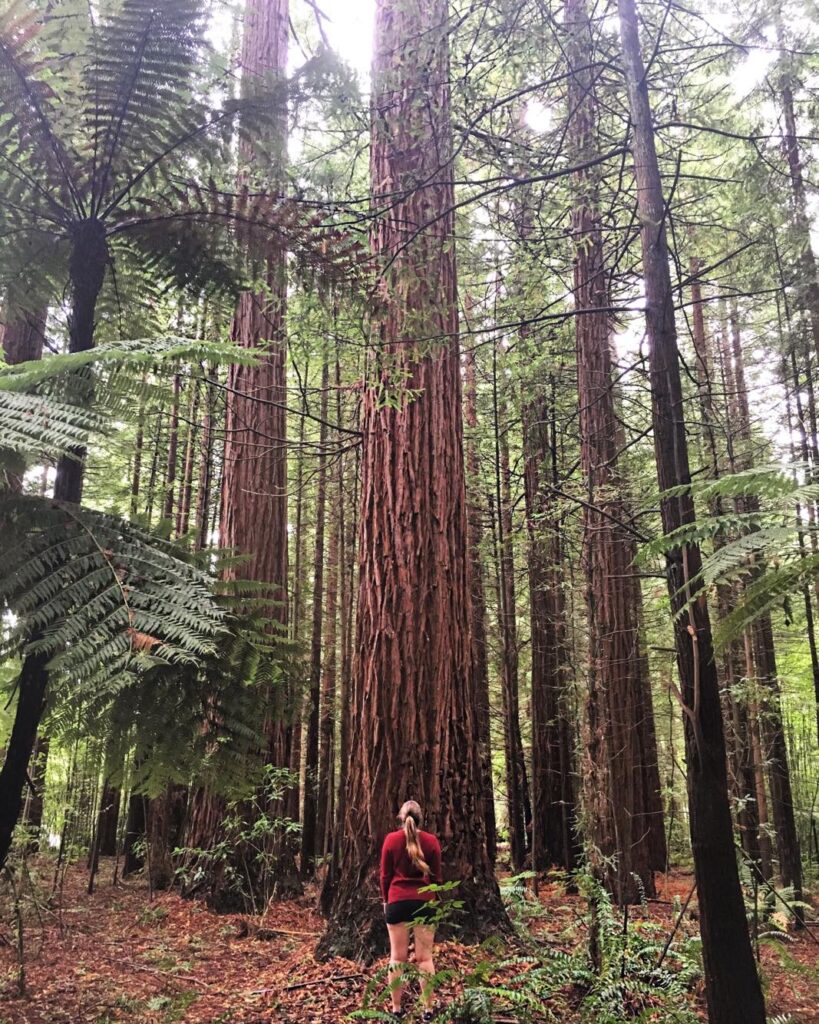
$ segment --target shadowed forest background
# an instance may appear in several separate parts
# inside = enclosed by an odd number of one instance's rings
[[[819,44],[816,0],[486,0],[0,1],[0,1023],[31,1024],[386,1020],[386,935],[378,883],[379,849],[404,799],[418,800],[444,851],[434,1019],[462,1024],[631,1021],[800,1024],[819,1020],[818,931],[814,901],[819,873],[819,423]]]

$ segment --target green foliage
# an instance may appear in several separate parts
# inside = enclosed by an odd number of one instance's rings
[[[298,786],[298,775],[285,768],[268,765],[263,768],[260,784],[248,798],[228,803],[226,815],[216,829],[218,840],[206,848],[184,847],[173,851],[180,865],[177,869],[177,878],[186,893],[191,894],[218,881],[222,900],[242,907],[246,913],[257,914],[265,910],[274,891],[279,874],[277,870],[282,851],[290,847],[289,841],[300,833],[300,823],[276,812],[287,792],[294,786]]]
[[[157,664],[145,670],[97,711],[97,722],[104,723],[110,749],[116,752],[115,763],[125,764],[127,751],[136,766],[126,778],[131,787],[155,797],[173,783],[187,784],[193,779],[208,790],[234,799],[252,799],[264,779],[260,753],[266,746],[263,723],[292,717],[295,709],[281,698],[287,692],[297,701],[302,691],[295,685],[286,688],[283,683],[298,681],[297,649],[270,629],[269,606],[255,611],[239,608],[236,597],[219,597],[216,601],[225,613],[225,631],[216,638],[213,652],[192,663]],[[72,707],[67,705],[60,719],[60,734],[67,740],[72,736]],[[267,788],[282,787],[287,780],[267,778]],[[114,772],[114,782],[126,782],[121,772]]]
[[[521,1022],[563,1020],[570,1003],[582,1024],[624,1024],[631,1021],[695,1024],[698,1019],[691,993],[701,974],[699,939],[682,938],[666,949],[667,935],[661,926],[643,919],[622,920],[605,890],[594,879],[580,874],[575,880],[590,904],[586,923],[596,936],[600,967],[596,970],[585,947],[567,950],[531,942],[534,952],[525,956],[499,955],[493,943],[484,944],[485,957],[464,972],[440,971],[431,979],[434,990],[453,984],[458,993],[433,1018],[440,1024],[489,1024],[500,1015]],[[385,968],[374,976],[367,988],[363,1009],[350,1015],[354,1019],[386,1020],[390,1017],[370,1004],[387,996]],[[521,902],[520,887],[525,877],[516,875],[505,887],[513,904]],[[405,966],[408,981],[418,977],[413,964]]]
[[[215,651],[215,637],[225,629],[224,614],[212,598],[213,579],[207,570],[194,564],[183,551],[143,529],[106,514],[24,495],[9,495],[0,500],[0,513],[5,525],[0,560],[0,600],[14,613],[15,621],[9,625],[1,648],[4,656],[40,653],[48,656],[51,670],[60,672],[91,692],[102,683],[115,688],[124,684],[129,674],[159,663],[190,662]]]
[[[718,501],[737,501],[737,510],[733,513],[705,516],[645,545],[639,556],[645,562],[667,551],[717,541],[712,550],[703,552],[702,569],[689,583],[689,591],[681,596],[695,602],[700,587],[710,591],[737,583],[742,584],[730,611],[715,627],[714,636],[718,647],[725,647],[737,639],[758,618],[782,608],[790,620],[789,599],[819,578],[819,556],[813,553],[809,536],[814,527],[797,513],[819,498],[819,485],[797,480],[797,468],[791,476],[778,467],[768,467],[727,475],[718,479],[694,483],[665,493],[669,498],[686,492],[705,505]],[[687,614],[687,602],[677,614]]]
[[[8,452],[33,459],[56,458],[65,455],[76,458],[78,449],[115,432],[122,419],[132,415],[134,405],[156,390],[162,390],[169,367],[183,363],[190,366],[232,364],[253,365],[257,360],[257,354],[232,343],[174,336],[159,338],[122,339],[103,343],[88,351],[63,354],[10,366],[0,364],[0,471],[8,461]]]

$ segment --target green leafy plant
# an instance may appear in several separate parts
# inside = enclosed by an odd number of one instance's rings
[[[790,598],[807,585],[812,585],[819,574],[819,555],[814,553],[808,536],[815,527],[797,515],[798,509],[807,507],[819,498],[819,484],[799,481],[800,467],[794,467],[790,475],[778,465],[734,473],[715,480],[701,481],[667,492],[670,497],[687,491],[709,508],[716,502],[735,505],[733,511],[705,516],[645,545],[640,552],[640,561],[645,562],[675,548],[718,541],[710,552],[704,550],[701,572],[689,582],[690,592],[684,596],[694,601],[703,586],[707,591],[741,582],[742,586],[730,611],[715,627],[715,643],[722,648],[741,637],[747,627],[763,615],[781,607],[790,619]],[[687,603],[678,614],[687,614]]]
[[[265,765],[260,784],[252,795],[242,800],[231,801],[227,807],[227,813],[218,828],[219,841],[206,848],[183,847],[175,850],[173,855],[178,859],[177,878],[184,892],[189,895],[201,892],[204,887],[217,885],[226,898],[249,914],[257,915],[264,911],[273,895],[278,875],[276,869],[284,841],[300,832],[301,824],[278,812],[286,792],[298,784],[298,776],[287,768]]]

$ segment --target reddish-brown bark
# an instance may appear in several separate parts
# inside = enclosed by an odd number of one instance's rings
[[[379,849],[403,799],[416,798],[426,810],[427,826],[441,838],[447,879],[457,879],[464,904],[460,922],[467,936],[483,936],[506,921],[486,846],[484,803],[473,686],[455,261],[454,252],[447,7],[445,0],[380,0],[377,6],[372,109],[371,180],[375,218],[371,241],[381,269],[376,347],[363,400],[363,436],[356,661],[350,698],[350,736],[344,816],[338,854],[338,879],[329,927],[319,947],[322,954],[370,955],[386,946],[378,886]]]

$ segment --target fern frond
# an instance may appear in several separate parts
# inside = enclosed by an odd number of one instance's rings
[[[0,384],[0,434],[2,449],[35,458],[58,457],[86,444],[89,434],[101,431],[107,421],[99,413],[41,396],[4,391]]]

